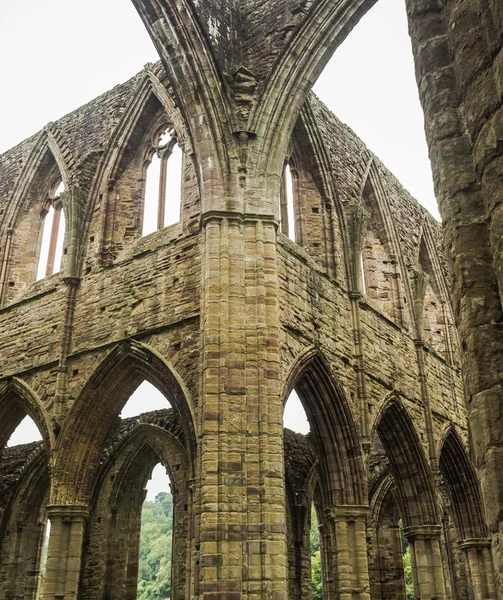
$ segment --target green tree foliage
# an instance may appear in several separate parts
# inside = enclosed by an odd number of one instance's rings
[[[137,600],[168,600],[171,596],[171,561],[172,551],[173,507],[171,494],[163,492],[157,495],[154,502],[147,501],[143,504],[140,543],[140,555]]]
[[[321,562],[320,551],[318,550],[311,557],[311,565],[312,587],[312,594],[313,600],[323,600],[322,577]]]
[[[314,504],[311,507],[311,519],[310,540],[311,562],[311,570],[312,594],[313,600],[322,600],[323,596],[322,583],[322,577],[319,534],[318,521]]]
[[[408,546],[406,551],[403,555],[404,573],[407,600],[414,600],[414,594],[413,583],[410,550]]]

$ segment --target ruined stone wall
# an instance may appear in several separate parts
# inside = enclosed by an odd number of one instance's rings
[[[419,206],[355,135],[311,95],[297,123],[283,165],[289,162],[293,169],[297,244],[280,232],[281,225],[274,216],[202,212],[201,196],[209,184],[202,176],[189,127],[161,66],[149,64],[141,74],[60,120],[0,158],[2,284],[0,316],[0,381],[10,386],[0,399],[5,407],[20,406],[36,420],[52,448],[50,517],[54,527],[49,553],[47,599],[59,594],[58,539],[78,540],[68,550],[67,576],[72,595],[80,589],[86,599],[99,598],[104,582],[112,598],[134,593],[142,486],[163,445],[151,432],[144,465],[134,463],[126,477],[124,502],[116,507],[117,526],[112,535],[111,497],[116,491],[109,475],[125,468],[127,453],[114,455],[110,445],[118,434],[117,417],[132,391],[147,378],[171,400],[185,455],[177,501],[177,600],[190,594],[207,599],[216,591],[231,594],[245,579],[251,591],[266,571],[280,573],[271,556],[284,563],[293,597],[309,597],[309,510],[315,494],[322,518],[324,567],[329,598],[351,567],[355,545],[360,562],[367,556],[365,529],[368,494],[368,462],[382,417],[391,405],[400,406],[417,446],[402,447],[395,462],[407,470],[407,449],[424,469],[421,482],[431,489],[446,428],[452,428],[466,445],[468,433],[457,347],[443,331],[442,348],[426,335],[423,316],[432,299],[418,283],[426,269],[443,301],[444,317],[452,320],[438,223]],[[141,238],[145,157],[158,124],[173,123],[184,155],[180,222]],[[61,272],[36,282],[32,276],[16,277],[28,254],[32,265],[37,257],[28,232],[40,222],[38,178],[44,181],[44,165],[60,171],[67,187],[62,199],[67,225]],[[283,456],[279,411],[293,387],[299,392],[313,431],[310,449],[318,465],[306,497],[286,507],[286,488],[308,473]],[[359,255],[364,249],[363,236],[379,241],[380,260],[371,267],[378,282],[392,282],[384,297],[362,293]],[[131,543],[130,572],[124,554],[112,555],[108,538]],[[273,553],[263,551],[261,519],[266,519]],[[419,261],[422,239],[427,239],[428,269]],[[24,384],[32,404],[12,389]],[[367,185],[372,189],[372,201],[362,198]],[[355,540],[340,549],[340,539]],[[357,576],[369,579],[363,566]],[[17,228],[25,218],[31,227]],[[106,565],[116,564],[118,576]]]

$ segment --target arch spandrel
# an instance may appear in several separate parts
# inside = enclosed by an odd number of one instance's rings
[[[99,457],[111,428],[122,408],[129,397],[142,381],[147,380],[161,391],[179,414],[188,446],[194,456],[196,447],[194,409],[189,394],[180,377],[170,365],[152,348],[135,341],[117,346],[102,362],[90,378],[68,414],[58,440],[54,469],[54,477],[51,498],[51,504],[67,504],[88,503],[99,464]],[[72,486],[70,482],[79,482]]]
[[[327,500],[332,505],[366,505],[366,483],[364,475],[363,454],[356,423],[343,389],[334,378],[325,360],[319,352],[314,349],[308,349],[299,356],[291,367],[286,383],[283,396],[285,402],[294,387],[302,403],[310,424],[314,445],[317,449],[319,462],[318,469],[323,476],[326,492]]]

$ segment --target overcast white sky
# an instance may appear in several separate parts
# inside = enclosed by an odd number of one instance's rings
[[[130,0],[87,0],[83,3],[64,0],[25,0],[21,2],[4,2],[0,10],[1,93],[0,98],[0,153],[38,131],[45,125],[131,77],[147,63],[157,61],[157,55],[149,37]],[[351,127],[400,180],[411,193],[438,218],[423,127],[423,118],[416,87],[411,49],[407,29],[404,0],[379,0],[337,51],[313,89],[336,115]],[[297,431],[306,430],[305,416],[296,401],[292,401],[292,416],[286,425]],[[33,438],[24,427],[18,444]]]

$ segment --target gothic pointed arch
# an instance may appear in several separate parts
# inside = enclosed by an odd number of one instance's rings
[[[61,188],[67,189],[70,181],[73,162],[72,156],[55,125],[49,124],[40,134],[30,152],[11,194],[7,213],[4,219],[5,229],[1,233],[4,252],[2,259],[4,266],[0,275],[0,303],[5,304],[13,300],[30,284],[40,277],[36,274],[39,269],[46,216],[52,211],[54,215],[52,231],[46,233],[51,239],[47,265],[42,265],[47,274],[60,271],[60,264],[54,264],[57,243],[61,252],[61,247],[65,242],[65,234],[63,226],[66,209]]]
[[[225,138],[230,139],[234,121],[221,70],[218,64],[208,33],[203,25],[201,11],[191,2],[184,0],[180,3],[173,0],[133,0],[133,3],[150,34],[160,56],[173,89],[174,98],[190,131],[191,140],[205,139],[204,152],[200,145],[192,144],[203,171],[203,194],[210,193],[213,185],[218,183],[229,164],[226,145],[222,143]],[[177,48],[177,52],[172,52],[172,48]]]
[[[418,260],[419,269],[427,275],[423,291],[422,314],[420,320],[420,325],[422,329],[421,335],[425,342],[446,360],[452,363],[457,363],[458,348],[457,337],[454,327],[452,309],[449,298],[450,297],[444,273],[438,257],[438,250],[427,221],[425,220],[419,245]]]
[[[100,454],[117,416],[129,397],[142,381],[147,380],[162,392],[179,415],[192,456],[195,454],[195,421],[193,415],[194,408],[187,391],[180,377],[170,365],[157,352],[145,345],[137,342],[128,342],[115,347],[102,362],[86,384],[67,417],[59,438],[54,468],[54,482],[51,499],[54,504],[87,503],[90,497],[96,477]],[[68,481],[79,481],[78,486],[69,486]],[[94,423],[95,427],[88,427],[89,423]]]
[[[404,524],[408,527],[418,525],[436,525],[439,521],[438,509],[432,474],[413,422],[403,404],[396,395],[392,395],[384,404],[382,408],[376,416],[373,429],[374,436],[377,434],[385,450],[389,464],[389,468],[396,485],[396,496]]]
[[[146,186],[149,175],[149,168],[153,160],[163,156],[167,165],[174,149],[182,149],[184,160],[181,169],[195,168],[196,180],[198,171],[188,158],[192,145],[182,118],[174,103],[166,79],[161,81],[162,67],[148,65],[142,75],[136,92],[129,103],[108,144],[101,162],[101,167],[97,178],[98,186],[92,190],[93,207],[98,201],[101,205],[102,221],[101,231],[93,233],[100,239],[100,257],[106,263],[112,262],[123,248],[127,247],[135,240],[142,237],[145,216]],[[157,228],[164,228],[164,220],[160,217]],[[164,184],[166,189],[173,191],[169,181]],[[160,142],[160,136],[169,137],[169,141]]]
[[[444,438],[439,456],[439,466],[442,474],[447,482],[456,526],[462,539],[477,538],[487,538],[488,535],[479,483],[476,476],[474,468],[466,452],[464,445],[454,427],[450,426]]]
[[[284,154],[295,122],[309,91],[332,55],[361,17],[371,8],[375,0],[342,1],[335,5],[329,0],[317,0],[311,4],[305,16],[297,26],[280,53],[266,81],[265,88],[251,115],[249,128],[257,133],[258,137],[262,140],[258,155],[262,160],[257,169],[259,173],[267,173],[269,177],[269,187],[274,189],[277,174],[273,171],[281,167],[271,160],[277,148]]]
[[[41,580],[42,557],[44,544],[44,535],[46,528],[46,508],[49,492],[49,455],[41,443],[34,443],[8,450],[17,457],[8,456],[10,472],[1,465],[3,483],[2,490],[2,501],[3,505],[0,509],[0,595],[6,598],[15,598],[20,591],[26,600],[38,600]],[[23,462],[20,470],[15,468],[16,462],[15,457]],[[5,485],[5,481],[13,482],[11,486]]]
[[[31,417],[38,428],[43,439],[47,452],[53,449],[55,444],[54,434],[49,416],[41,400],[33,389],[24,381],[16,377],[12,377],[0,381],[0,452],[24,417],[27,415]]]
[[[138,418],[123,419],[118,431],[112,433],[102,454],[102,469],[93,493],[90,524],[91,547],[85,558],[81,590],[82,597],[87,597],[97,593],[111,599],[122,598],[124,587],[136,590],[137,579],[142,506],[145,499],[146,487],[155,466],[160,463],[167,471],[171,487],[165,492],[171,492],[173,500],[173,554],[178,557],[172,564],[172,598],[183,593],[185,582],[185,560],[179,558],[186,555],[188,547],[187,529],[190,517],[187,509],[189,472],[188,457],[180,437],[183,433],[178,425],[172,408],[143,414]],[[107,559],[97,569],[91,558],[97,553],[104,554]],[[105,526],[106,537],[92,534],[100,531]]]
[[[363,243],[361,259],[362,277],[364,292],[386,315],[399,325],[408,325],[409,321],[405,306],[407,302],[407,291],[402,275],[404,267],[400,249],[400,244],[394,228],[386,195],[374,156],[369,163],[362,188],[361,201],[366,210],[368,217],[363,234]]]
[[[302,246],[327,274],[333,277],[344,276],[343,268],[344,262],[343,218],[341,206],[337,199],[337,191],[331,176],[331,165],[325,141],[317,123],[309,100],[304,106],[293,130],[285,164],[289,164],[293,185],[294,223],[288,223],[289,231],[293,226],[296,232],[295,241]],[[285,193],[286,181],[283,181],[280,196],[280,210],[282,229],[284,218],[288,219]],[[285,179],[285,168],[282,179]]]
[[[299,396],[309,421],[319,463],[318,469],[322,475],[326,498],[330,505],[366,505],[366,492],[362,454],[357,428],[348,402],[342,388],[333,377],[327,364],[321,354],[313,349],[308,349],[296,359],[288,378],[284,396],[285,401],[294,387]]]

